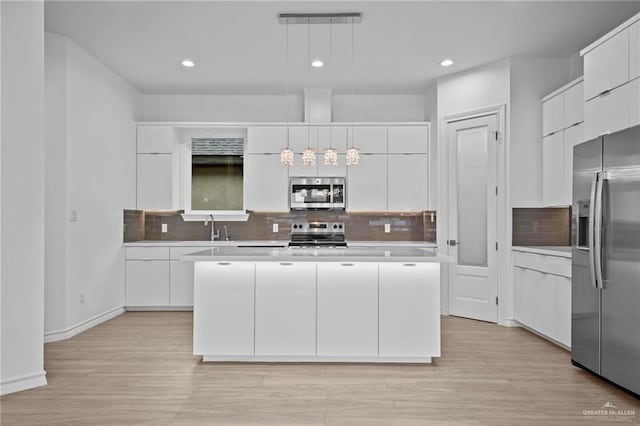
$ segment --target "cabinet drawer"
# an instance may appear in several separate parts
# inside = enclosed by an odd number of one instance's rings
[[[592,50],[586,53],[584,57],[584,99],[588,100],[600,95],[603,91],[612,90],[628,81],[629,79],[629,42],[630,30],[627,28],[607,40]]]
[[[170,251],[169,247],[126,247],[125,254],[125,258],[128,260],[166,260],[170,259]]]
[[[526,253],[515,251],[513,253],[513,262],[514,266],[535,270],[551,274],[571,277],[571,259],[557,256],[545,255],[533,253]]]

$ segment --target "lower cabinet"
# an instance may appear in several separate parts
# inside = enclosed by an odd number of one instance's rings
[[[170,265],[170,289],[169,306],[176,307],[192,307],[194,302],[193,287],[193,281],[194,275],[193,270],[194,266],[192,262],[186,262],[178,260],[171,260]]]
[[[532,259],[542,263],[538,266],[530,264],[527,254],[519,253],[513,269],[514,295],[514,317],[516,321],[541,334],[568,347],[571,345],[571,278],[563,275],[557,275],[557,265],[564,263],[570,264],[570,259],[535,254],[531,255]],[[545,262],[550,267],[545,269]]]
[[[413,357],[440,356],[440,302],[439,285],[425,285],[425,283],[439,283],[439,264],[421,263],[417,264],[383,263],[379,265],[379,357]],[[433,355],[436,350],[438,355]]]
[[[310,356],[315,355],[316,349],[316,263],[288,262],[265,262],[255,264],[255,354],[268,356],[273,355]]]
[[[195,266],[194,299],[194,353],[247,356],[254,354],[254,336],[255,264],[247,262],[197,262]]]
[[[320,263],[317,267],[317,356],[378,356],[378,265],[374,263]]]
[[[126,275],[125,294],[125,302],[128,307],[149,307],[168,306],[170,301],[170,260],[127,260],[125,270]]]

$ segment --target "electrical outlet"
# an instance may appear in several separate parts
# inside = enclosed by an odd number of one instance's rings
[[[167,228],[168,230],[167,224],[163,224],[165,223],[161,224],[161,232],[163,233],[167,233]]]
[[[85,293],[80,293],[80,303],[83,304],[85,303]]]
[[[279,230],[279,225],[278,223],[274,223],[273,225],[272,223],[272,231],[273,233],[277,233]]]
[[[390,225],[391,224],[388,223],[384,224],[384,232],[386,233],[390,233],[391,230]]]

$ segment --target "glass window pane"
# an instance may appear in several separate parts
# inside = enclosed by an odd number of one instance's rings
[[[458,265],[487,267],[487,184],[488,172],[487,131],[485,127],[463,130],[457,134],[457,163],[458,239],[460,243],[458,250]]]
[[[192,138],[191,198],[191,210],[243,210],[243,160],[244,140],[240,138]]]

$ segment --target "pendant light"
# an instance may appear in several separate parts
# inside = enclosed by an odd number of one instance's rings
[[[305,166],[316,166],[316,150],[311,147],[311,125],[309,122],[307,126],[308,130],[308,140],[309,146],[303,150],[302,161]],[[311,59],[310,42],[311,38],[310,31],[310,23],[308,20],[307,25],[307,64],[311,64]],[[310,73],[310,67],[309,70]]]
[[[294,152],[290,149],[289,144],[289,131],[288,120],[286,128],[287,134],[286,147],[281,150],[280,155],[280,161],[283,166],[293,166],[294,162]],[[289,51],[289,26],[288,21],[285,25],[285,31],[286,35],[285,48],[285,102],[288,97],[289,91],[289,77],[288,73]]]
[[[353,122],[354,116],[352,116],[351,131],[351,147],[347,149],[346,154],[346,165],[351,166],[358,165],[360,156],[359,151],[354,145]],[[354,104],[354,110],[355,108],[355,53],[354,30],[354,21],[352,18],[351,23],[351,44],[352,62],[352,81],[351,88],[352,100]]]
[[[337,162],[338,154],[337,150],[332,146],[332,129],[333,128],[329,127],[329,148],[325,149],[323,156],[323,164],[326,166],[337,166]],[[331,21],[330,28],[330,65],[331,69],[330,82],[330,87],[333,88],[333,24]]]

